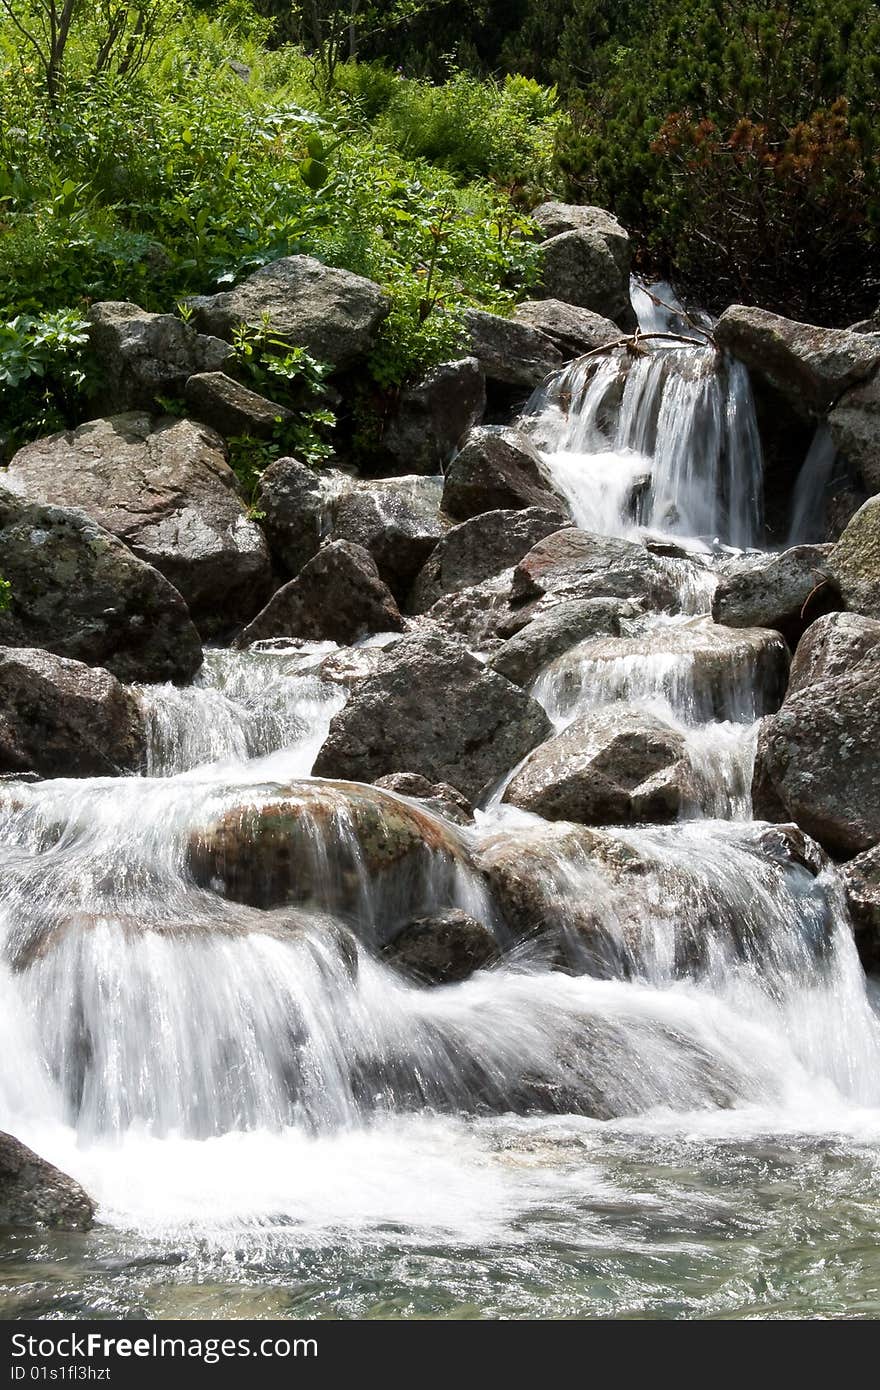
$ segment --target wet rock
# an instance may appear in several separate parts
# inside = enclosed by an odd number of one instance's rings
[[[778,554],[748,555],[728,563],[721,575],[713,598],[712,613],[716,622],[735,628],[765,627],[780,630],[793,648],[808,624],[830,606],[836,608],[840,601],[825,565],[833,547],[829,545],[800,545]]]
[[[115,776],[138,769],[145,754],[145,736],[140,707],[135,696],[106,671],[38,649],[0,647],[0,772],[34,772],[46,777]]]
[[[460,521],[491,511],[537,507],[567,515],[569,505],[555,490],[545,471],[541,457],[526,435],[514,428],[483,427],[472,431],[447,471],[442,496],[442,508],[448,516]]]
[[[522,302],[516,306],[513,316],[514,320],[544,334],[558,349],[566,359],[576,357],[593,350],[603,348],[619,340],[621,331],[611,319],[572,304],[549,298]]]
[[[871,617],[880,617],[880,496],[869,498],[847,525],[827,560],[828,571],[837,587],[847,609]]]
[[[349,644],[369,634],[403,630],[403,620],[391,592],[381,579],[373,557],[362,547],[347,541],[334,541],[327,544],[303,567],[298,576],[275,593],[266,606],[236,639],[236,646],[245,647],[254,642],[281,637],[299,637],[314,640],[326,640]]]
[[[847,329],[830,329],[799,323],[759,308],[735,305],[725,310],[714,330],[715,341],[738,358],[786,401],[800,417],[812,418],[827,411],[844,392],[868,378],[880,364],[880,336],[860,334]]]
[[[542,244],[541,290],[546,298],[583,308],[614,321],[628,331],[637,325],[629,296],[629,278],[632,253],[630,238],[619,222],[605,209],[548,203],[536,208],[532,215],[541,226],[547,239]]]
[[[619,636],[621,632],[621,621],[638,613],[636,606],[622,599],[593,599],[589,600],[563,602],[534,618],[506,641],[489,663],[492,668],[518,685],[527,686],[540,670],[577,643],[592,637]]]
[[[512,617],[509,601],[513,570],[509,569],[481,583],[442,595],[423,615],[425,623],[445,632],[463,637],[471,650],[485,655],[494,654],[504,642]]]
[[[674,820],[695,797],[684,736],[658,718],[631,708],[608,707],[577,719],[565,731],[533,752],[509,784],[503,800],[549,819],[599,824]]]
[[[875,647],[842,674],[804,684],[787,696],[779,711],[763,721],[759,734],[753,789],[755,816],[772,820],[791,819],[833,854],[854,855],[880,842],[880,780],[877,776],[877,749],[880,738],[880,648]]]
[[[354,914],[362,923],[370,917],[364,894],[369,896],[375,922],[384,930],[428,910],[432,900],[451,892],[457,867],[467,863],[467,856],[453,828],[425,811],[373,787],[342,783],[305,781],[282,787],[269,799],[228,809],[190,835],[186,862],[195,882],[233,901],[264,909],[295,903],[335,913]]]
[[[871,380],[846,392],[828,416],[828,425],[833,442],[851,468],[856,470],[869,494],[880,493],[880,374],[875,374]]]
[[[270,438],[277,426],[292,418],[289,410],[249,389],[223,372],[215,371],[193,375],[188,379],[185,389],[185,399],[189,415],[227,437],[249,435],[258,438]]]
[[[516,566],[512,589],[512,603],[516,604],[540,599],[550,593],[558,602],[567,599],[620,598],[643,602],[650,607],[674,609],[678,607],[678,586],[668,565],[661,559],[650,554],[644,546],[617,538],[593,535],[572,527],[554,533],[539,541]]]
[[[493,578],[512,566],[533,548],[540,539],[553,533],[566,524],[560,513],[540,508],[526,508],[522,510],[502,510],[483,513],[450,529],[437,546],[415,581],[409,600],[410,612],[424,613],[445,594],[454,593]]]
[[[340,494],[332,508],[332,532],[334,539],[350,541],[364,548],[372,555],[381,576],[402,602],[417,575],[448,528],[448,524],[440,513],[442,485],[439,479],[417,476],[405,477],[359,482]]]
[[[136,557],[122,542],[80,512],[35,504],[0,488],[0,551],[3,573],[12,585],[11,605],[0,614],[0,644],[16,647],[37,647],[95,666],[104,666],[124,682],[188,681],[202,663],[200,639],[179,592],[155,569]]]
[[[386,654],[380,670],[359,684],[346,705],[332,720],[328,737],[312,769],[315,776],[343,777],[367,782],[397,771],[417,772],[431,782],[449,782],[474,801],[551,731],[545,713],[517,687],[482,666],[461,640],[434,634],[401,638]]]
[[[792,662],[787,693],[792,695],[811,684],[845,676],[849,670],[874,650],[880,649],[880,621],[848,613],[832,613],[819,618],[807,629],[798,645]]]
[[[517,388],[530,393],[550,374],[563,365],[565,357],[550,339],[527,324],[478,310],[468,310],[465,315],[465,325],[470,338],[471,353],[478,363],[487,381],[505,387]]]
[[[366,676],[373,673],[381,663],[382,655],[382,647],[373,645],[345,647],[332,653],[323,659],[315,669],[315,674],[323,681],[346,687],[354,686]]]
[[[390,311],[390,300],[377,284],[345,270],[327,266],[308,256],[289,256],[267,264],[250,275],[232,290],[190,300],[196,327],[227,340],[241,323],[255,330],[267,325],[272,335],[291,345],[305,348],[313,357],[336,368],[347,368],[362,360],[374,346],[379,327]]]
[[[455,788],[446,783],[431,783],[425,778],[417,774],[400,772],[377,778],[374,785],[401,795],[415,798],[424,802],[428,808],[456,824],[465,825],[473,822],[473,808],[470,802]]]
[[[457,983],[498,960],[500,953],[492,933],[481,923],[460,909],[454,909],[416,920],[408,924],[384,950],[384,959],[401,973],[430,986]]]
[[[255,499],[256,508],[262,515],[262,522],[273,558],[284,573],[294,578],[306,563],[315,555],[328,528],[329,502],[326,481],[305,464],[291,457],[283,457],[271,464],[261,476]]]
[[[269,554],[262,532],[248,517],[221,439],[212,431],[189,420],[132,412],[83,424],[75,430],[50,436],[25,446],[13,457],[7,472],[8,484],[34,501],[79,509],[127,544],[134,553],[164,574],[183,596],[197,622],[206,633],[214,633],[250,616],[264,599],[269,587]]]
[[[880,846],[876,846],[853,859],[841,869],[848,909],[852,920],[856,944],[866,971],[880,971]]]
[[[403,390],[395,412],[383,435],[382,448],[400,470],[408,474],[436,475],[442,473],[467,432],[481,421],[486,407],[486,383],[482,367],[474,356],[453,362],[440,364],[429,371],[423,380]]]
[[[95,1203],[78,1183],[11,1135],[0,1132],[0,1226],[48,1227],[53,1229],[87,1231],[94,1223]]]
[[[160,410],[159,397],[180,398],[188,380],[193,374],[219,372],[234,354],[231,346],[217,338],[203,335],[174,315],[151,313],[129,302],[103,301],[94,304],[88,311],[90,349],[97,362],[99,390],[95,403],[99,412],[112,414],[133,409]]]

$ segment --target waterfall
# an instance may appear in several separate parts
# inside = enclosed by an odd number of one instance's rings
[[[549,821],[502,803],[503,784],[465,825],[394,791],[310,777],[315,757],[359,673],[371,670],[388,636],[347,648],[291,641],[210,653],[194,685],[138,687],[149,746],[142,776],[0,783],[0,1124],[80,1179],[99,1200],[98,1274],[75,1255],[58,1275],[77,1307],[143,1316],[256,1307],[258,1316],[387,1315],[389,1306],[557,1316],[694,1306],[669,1244],[686,1230],[684,1265],[706,1271],[708,1242],[737,1263],[705,1306],[730,1311],[753,1266],[755,1242],[789,1240],[775,1197],[754,1201],[763,1179],[825,1193],[814,1147],[832,1133],[842,1203],[864,1188],[880,1130],[880,1021],[855,950],[837,870],[805,835],[751,820],[750,784],[758,722],[773,706],[785,653],[781,637],[719,629],[709,616],[716,550],[761,541],[761,459],[747,374],[708,341],[709,321],[687,316],[668,286],[634,288],[642,332],[682,334],[575,362],[535,395],[523,419],[580,528],[651,545],[674,581],[681,612],[632,612],[615,635],[584,638],[543,666],[530,686],[558,733],[613,707],[658,718],[682,738],[695,789],[678,822],[600,827]],[[459,983],[430,988],[395,970],[387,950],[407,923],[453,909],[472,915],[495,937],[499,959]],[[827,441],[817,439],[800,481],[793,524],[803,534],[829,462]],[[30,1256],[10,1274],[15,1310],[42,1315]],[[407,1258],[430,1294],[411,1295],[398,1267]],[[821,1217],[836,1235],[850,1217]]]
[[[823,525],[825,512],[826,490],[834,468],[837,452],[827,425],[824,421],[817,428],[796,482],[792,503],[788,544],[793,545],[820,540],[824,537]]]

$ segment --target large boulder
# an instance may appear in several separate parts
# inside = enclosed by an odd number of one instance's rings
[[[514,617],[508,601],[513,571],[509,568],[500,573],[476,584],[442,594],[423,614],[425,622],[445,632],[464,638],[470,649],[487,657],[495,653],[509,636],[509,630]]]
[[[399,972],[423,984],[434,985],[457,983],[498,960],[500,954],[497,943],[488,928],[461,909],[452,909],[409,922],[384,949],[384,959]]]
[[[113,776],[139,769],[145,753],[145,736],[141,710],[136,697],[108,672],[38,649],[0,647],[0,772],[34,772],[46,777]]]
[[[227,464],[222,440],[212,431],[189,420],[129,412],[35,441],[17,452],[7,470],[7,483],[32,500],[81,510],[128,545],[135,554],[160,570],[183,595],[195,619],[208,634],[251,616],[268,593],[270,574],[268,549],[260,528],[250,519],[238,493],[235,475]]]
[[[531,216],[542,226],[546,239],[542,244],[542,263],[540,287],[544,297],[590,310],[617,323],[626,330],[634,329],[636,321],[630,300],[629,283],[632,249],[629,235],[613,215],[603,209],[550,203],[536,208]]]
[[[95,1203],[77,1182],[8,1133],[0,1132],[0,1226],[48,1227],[54,1229],[72,1231],[88,1231],[94,1223]]]
[[[517,563],[512,590],[513,603],[535,602],[550,594],[555,601],[614,597],[644,602],[649,607],[676,609],[679,603],[679,586],[669,565],[662,557],[656,557],[640,544],[611,537],[595,535],[573,528],[554,532],[540,541]]]
[[[188,379],[185,389],[186,406],[191,417],[216,430],[227,438],[246,435],[258,438],[270,438],[278,425],[291,419],[291,411],[257,393],[220,371],[197,373]]]
[[[548,376],[564,364],[565,356],[547,336],[524,323],[478,310],[470,310],[465,313],[465,326],[470,338],[470,349],[488,382],[502,387],[513,388],[530,393]]]
[[[235,354],[231,345],[217,338],[203,335],[174,315],[151,313],[132,303],[102,300],[88,309],[90,350],[99,368],[96,374],[98,390],[95,405],[99,411],[111,414],[132,409],[160,410],[159,397],[179,398],[183,395],[187,380],[194,374],[220,371]]]
[[[876,846],[853,859],[842,868],[842,875],[847,903],[854,930],[855,941],[865,969],[873,972],[880,971],[880,846]]]
[[[136,557],[122,542],[80,512],[35,504],[0,487],[0,553],[3,573],[12,585],[11,603],[0,615],[0,644],[17,647],[37,647],[95,666],[104,666],[122,681],[188,681],[203,661],[199,637],[179,592],[155,569]]]
[[[334,471],[331,477],[319,474],[295,458],[285,456],[275,461],[262,473],[255,497],[255,505],[260,514],[272,556],[282,573],[293,578],[317,552],[322,540],[329,530],[330,501],[334,491],[333,481],[342,482],[342,475]]]
[[[828,417],[828,425],[832,440],[851,468],[856,470],[869,494],[880,493],[880,373],[876,373],[869,381],[848,391],[840,398]]]
[[[190,300],[195,326],[226,340],[241,323],[257,331],[266,325],[273,336],[293,346],[304,348],[315,358],[336,368],[348,368],[364,358],[374,346],[380,325],[390,312],[391,301],[378,285],[348,271],[326,266],[309,256],[295,255],[276,260],[258,269],[231,290]]]
[[[787,694],[792,695],[813,683],[845,677],[848,671],[873,651],[880,649],[880,620],[870,619],[857,614],[837,612],[820,617],[808,627],[797,647],[791,666]]]
[[[314,775],[370,781],[396,771],[417,772],[432,782],[449,782],[474,801],[551,732],[545,712],[520,689],[482,665],[459,639],[433,634],[404,637],[387,651],[378,672],[359,683],[346,705],[332,720],[329,733],[314,765]]]
[[[404,599],[413,581],[448,528],[448,524],[440,513],[442,486],[440,478],[417,476],[359,481],[338,492],[332,504],[332,534],[334,539],[350,541],[361,546],[371,554],[383,579],[400,599]]]
[[[241,648],[257,641],[286,637],[333,641],[343,644],[352,643],[369,634],[403,630],[403,621],[392,594],[381,578],[372,556],[362,547],[346,541],[334,541],[327,544],[303,567],[298,576],[275,593],[266,606],[241,633],[235,644]]]
[[[761,627],[776,628],[794,646],[807,625],[828,607],[839,607],[839,600],[825,565],[832,546],[800,545],[778,554],[747,555],[729,563],[721,573],[713,598],[712,613],[716,622],[735,628]]]
[[[504,801],[549,819],[595,824],[674,820],[695,798],[684,736],[659,718],[638,709],[610,706],[579,718],[562,733],[533,752],[513,778],[504,794]]]
[[[880,842],[880,779],[877,775],[877,749],[880,742],[880,647],[874,647],[841,674],[809,682],[788,695],[778,712],[763,721],[759,735],[752,795],[756,816],[777,821],[791,819],[833,854],[854,855]]]
[[[880,495],[868,499],[849,522],[827,560],[828,571],[837,587],[847,609],[872,617],[880,617]]]
[[[845,391],[868,378],[880,364],[880,335],[860,334],[847,329],[832,329],[803,324],[755,307],[735,305],[724,311],[713,332],[717,343],[728,350],[780,395],[799,417],[813,418],[826,412]]]
[[[588,599],[563,602],[535,617],[506,640],[490,661],[491,667],[518,685],[527,686],[543,667],[562,655],[576,644],[590,638],[620,636],[622,621],[635,616],[638,611],[634,605],[623,599]]]
[[[526,508],[522,510],[499,510],[480,514],[450,529],[439,543],[415,581],[409,600],[409,609],[414,613],[425,612],[444,595],[478,585],[510,568],[534,547],[537,541],[557,531],[566,522],[561,513],[540,508]]]
[[[436,475],[443,471],[464,437],[472,427],[481,421],[486,407],[486,382],[482,367],[474,356],[442,364],[431,369],[422,380],[402,390],[397,406],[383,434],[382,449],[396,467],[408,474]]]
[[[474,429],[449,467],[444,481],[442,500],[443,509],[451,518],[461,521],[488,511],[537,507],[567,513],[567,503],[555,490],[545,470],[541,457],[526,435],[517,429],[491,426]]]
[[[513,315],[514,321],[544,334],[558,349],[566,359],[580,356],[588,352],[605,347],[620,340],[620,329],[612,320],[591,310],[550,298],[525,301],[517,305]]]

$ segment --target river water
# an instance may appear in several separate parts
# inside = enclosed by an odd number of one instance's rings
[[[680,592],[679,612],[638,616],[619,639],[581,642],[538,674],[532,690],[560,731],[578,716],[615,703],[657,713],[684,735],[695,791],[677,824],[603,828],[593,840],[503,804],[501,785],[467,827],[432,821],[439,847],[406,874],[372,875],[358,834],[358,789],[309,779],[311,765],[346,691],[322,664],[334,648],[289,644],[242,653],[212,651],[192,689],[144,688],[151,754],[145,776],[0,786],[0,1124],[79,1179],[100,1204],[92,1233],[5,1232],[0,1238],[0,1309],[5,1317],[517,1318],[877,1316],[880,1311],[880,1025],[876,992],[858,963],[835,869],[751,818],[750,785],[756,727],[769,699],[751,654],[723,641],[708,615],[718,559],[761,538],[760,451],[746,373],[718,357],[699,329],[638,292],[643,329],[684,332],[691,342],[656,345],[639,357],[575,364],[535,398],[525,415],[553,479],[585,530],[664,544]],[[379,948],[395,922],[433,907],[464,906],[507,940],[504,919],[474,862],[510,862],[535,885],[570,954],[563,972],[529,942],[459,985],[421,989],[382,964]],[[227,900],[193,871],[193,846],[218,817],[269,804],[283,794],[296,803],[305,888],[293,920]],[[808,463],[796,505],[809,518],[809,477],[824,478],[822,446]],[[372,791],[380,819],[412,808],[406,800]]]

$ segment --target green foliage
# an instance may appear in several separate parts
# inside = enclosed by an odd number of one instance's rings
[[[8,607],[11,597],[11,587],[7,581],[0,574],[0,611]]]
[[[88,323],[74,310],[58,310],[39,317],[21,314],[0,326],[0,460],[11,447],[26,438],[61,428],[73,421],[82,405],[82,393],[86,382],[85,353],[88,337]]]
[[[327,404],[326,379],[330,373],[328,365],[317,361],[303,348],[290,346],[274,336],[267,319],[257,330],[240,324],[233,338],[240,373],[253,388],[269,397],[291,414],[278,419],[270,444],[241,435],[230,442],[232,467],[237,474],[247,497],[252,498],[259,475],[267,463],[288,453],[315,467],[325,464],[333,452],[328,435],[336,427],[336,416]]]

